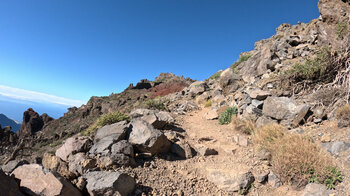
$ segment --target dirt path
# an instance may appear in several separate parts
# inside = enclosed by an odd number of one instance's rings
[[[248,171],[252,172],[255,176],[263,171],[269,170],[267,164],[255,157],[254,148],[250,142],[251,140],[250,136],[245,135],[235,130],[233,124],[225,125],[219,125],[217,120],[209,120],[205,119],[205,115],[209,110],[209,108],[205,108],[201,110],[196,111],[181,117],[180,121],[182,122],[181,126],[186,132],[188,136],[187,139],[190,144],[195,147],[199,145],[203,145],[214,149],[218,151],[218,155],[204,157],[202,161],[198,162],[192,162],[191,168],[196,169],[200,175],[207,178],[223,189],[228,188],[224,181],[237,176],[237,174]],[[300,193],[293,191],[288,186],[283,186],[273,191],[268,185],[263,185],[258,183],[254,183],[251,188],[248,195],[300,195]],[[247,138],[249,142],[248,146],[239,146],[235,141],[234,137],[238,135]],[[220,176],[226,176],[226,179],[220,179]],[[238,194],[232,194],[225,193],[228,195],[240,195]]]
[[[217,150],[219,154],[210,156],[204,156],[198,155],[192,158],[184,160],[174,160],[170,161],[163,158],[154,158],[148,165],[125,171],[134,176],[140,185],[138,189],[148,195],[181,196],[194,195],[203,196],[207,195],[214,196],[222,196],[241,195],[237,192],[234,193],[225,191],[232,186],[230,180],[239,174],[247,172],[252,172],[255,177],[259,172],[269,170],[266,162],[261,161],[255,156],[254,149],[251,143],[247,146],[240,146],[235,142],[234,137],[238,134],[242,135],[250,140],[249,136],[244,135],[234,130],[234,125],[219,125],[217,120],[205,120],[205,114],[209,109],[204,107],[204,109],[192,112],[183,116],[179,116],[176,120],[180,127],[184,129],[185,141],[195,148],[199,146],[205,146]],[[251,186],[248,195],[261,196],[269,195],[270,196],[278,196],[283,195],[287,196],[302,195],[286,186],[275,189],[268,185],[255,182]]]

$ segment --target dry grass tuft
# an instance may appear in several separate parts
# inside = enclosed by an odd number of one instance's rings
[[[273,150],[271,149],[272,158],[272,162],[271,162],[273,169],[278,175],[282,182],[286,183],[290,183],[298,186],[298,187],[306,185],[308,182],[312,182],[324,183],[327,178],[328,178],[330,170],[329,168],[333,165],[330,160],[331,160],[317,145],[307,138],[303,137],[299,135],[291,134],[292,135],[287,135],[275,141]]]
[[[325,153],[310,139],[297,134],[288,134],[283,126],[275,124],[269,124],[255,131],[254,140],[258,145],[261,148],[268,150],[272,154],[271,164],[274,172],[280,179],[284,183],[288,183],[300,187],[305,185],[310,182],[326,184],[328,189],[333,189],[336,184],[342,181],[342,175],[334,166],[329,155]]]
[[[255,127],[255,122],[253,120],[249,119],[244,119],[238,116],[234,116],[233,118],[232,116],[232,123],[234,126],[234,127],[236,130],[248,135],[250,135],[254,133]]]
[[[336,118],[339,120],[350,121],[350,105],[348,104],[345,105],[339,108],[338,109],[336,112]]]
[[[276,124],[269,124],[255,130],[253,139],[254,141],[259,147],[270,151],[274,146],[275,141],[283,137],[286,132],[286,128],[280,125]]]

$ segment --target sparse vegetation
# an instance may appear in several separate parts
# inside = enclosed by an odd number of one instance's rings
[[[206,107],[211,107],[212,106],[212,102],[213,101],[209,100],[203,105]]]
[[[294,185],[301,186],[305,185],[309,182],[313,182],[325,184],[328,189],[332,189],[337,183],[342,181],[342,175],[334,166],[328,154],[325,154],[311,139],[295,134],[285,134],[285,128],[276,124],[270,124],[256,131],[254,135],[254,140],[260,147],[270,151],[272,158],[271,163],[273,170],[283,183],[290,183]]]
[[[82,131],[82,135],[93,135],[97,130],[98,129],[106,125],[108,125],[122,121],[127,120],[125,121],[130,121],[130,117],[127,115],[121,112],[117,111],[118,112],[114,112],[103,115],[98,118],[96,122],[83,132]]]
[[[157,98],[153,99],[149,99],[145,101],[142,105],[144,108],[149,109],[164,110],[166,110],[166,106],[165,106],[163,101],[160,99]]]
[[[349,121],[350,121],[350,105],[348,104],[345,105],[339,108],[338,109],[336,112],[336,117],[338,120]]]
[[[231,65],[231,69],[232,69],[234,73],[238,73],[238,71],[237,67],[243,62],[247,61],[252,55],[248,54],[246,55],[241,55],[238,61]]]
[[[220,76],[223,71],[221,70],[217,72],[216,73],[209,77],[209,79],[215,80],[219,79]]]
[[[345,36],[348,32],[348,28],[347,21],[341,21],[340,23],[339,21],[336,27],[336,33],[339,39],[342,39],[340,40],[344,39]]]
[[[249,135],[253,134],[253,133],[255,129],[255,124],[253,120],[251,119],[243,119],[237,116],[235,116],[232,118],[232,122],[236,130],[237,130],[245,134]]]
[[[331,66],[331,51],[329,47],[323,47],[316,53],[316,57],[312,59],[307,59],[306,62],[302,63],[298,63],[291,67],[292,68],[288,70],[283,74],[285,75],[289,78],[296,80],[296,81],[309,80],[319,81],[319,79],[324,78],[329,73],[328,70]]]
[[[237,114],[237,108],[235,107],[230,107],[228,108],[223,112],[219,115],[219,124],[221,125],[228,124],[230,123],[233,116]]]

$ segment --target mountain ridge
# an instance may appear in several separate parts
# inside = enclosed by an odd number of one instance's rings
[[[3,127],[10,126],[12,131],[15,132],[19,131],[19,130],[21,127],[21,123],[18,122],[9,118],[4,114],[0,113],[0,123],[1,127]]]

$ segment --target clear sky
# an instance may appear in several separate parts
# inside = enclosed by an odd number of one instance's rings
[[[121,91],[127,87],[129,83],[134,83],[144,78],[153,79],[161,72],[170,72],[199,80],[207,78],[218,70],[226,68],[236,60],[241,52],[253,49],[255,41],[272,36],[276,28],[282,23],[288,23],[295,24],[299,21],[306,22],[318,17],[317,0],[145,0],[0,0],[0,96],[12,91],[12,95],[29,96],[28,100],[32,101],[53,100],[56,105],[58,101],[67,101],[67,105],[86,102],[93,95],[100,96]],[[43,96],[44,98],[33,98],[33,96]]]

